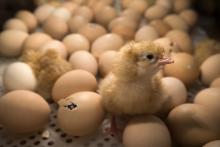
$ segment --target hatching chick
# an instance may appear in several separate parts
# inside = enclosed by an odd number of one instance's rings
[[[160,47],[150,42],[133,42],[122,47],[117,56],[113,65],[112,73],[107,76],[101,83],[100,86],[99,91],[103,98],[103,103],[106,110],[114,115],[124,115],[151,114],[155,113],[159,108],[161,103],[160,100],[162,91],[159,78],[156,73],[160,70],[163,65],[173,63],[172,59],[165,57],[163,48]]]

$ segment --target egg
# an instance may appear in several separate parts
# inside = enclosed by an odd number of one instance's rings
[[[161,5],[154,5],[150,7],[146,10],[144,15],[146,19],[150,20],[159,19],[160,19],[167,15],[169,11],[170,10],[165,7]]]
[[[70,1],[66,1],[62,3],[62,7],[66,9],[72,14],[77,10],[79,6],[76,4]]]
[[[205,147],[219,147],[220,145],[220,140],[216,140],[209,142],[202,146]]]
[[[57,116],[58,118],[58,124],[59,126],[63,131],[69,135],[74,136],[86,136],[95,133],[100,126],[104,118],[104,110],[102,105],[101,100],[102,99],[100,95],[94,92],[84,91],[80,92],[78,92],[73,94],[69,96],[63,100],[59,101],[59,103],[60,107],[59,107]]]
[[[68,21],[71,17],[71,13],[68,9],[61,7],[60,8],[56,8],[52,13],[51,16],[59,17],[60,18],[64,20],[64,21]]]
[[[199,104],[206,107],[206,109],[208,109],[212,114],[213,115],[217,118],[219,123],[220,121],[220,117],[218,112],[220,111],[220,103],[219,105],[220,97],[220,87],[216,87],[212,88],[207,88],[202,90],[197,93],[194,99],[194,103]]]
[[[210,87],[220,87],[220,77],[219,77],[215,79],[214,79],[210,85]]]
[[[91,43],[99,37],[107,33],[106,29],[102,26],[98,24],[94,23],[87,23],[87,24],[80,28],[78,32],[79,33],[86,37],[90,42]]]
[[[48,4],[43,4],[45,5],[42,5],[36,8],[36,11],[35,9],[34,14],[40,24],[42,24],[51,14],[55,9],[56,8]]]
[[[108,4],[104,2],[107,2],[105,1],[98,1],[94,2],[90,1],[90,4],[87,4],[90,6],[94,13],[95,14],[99,11],[101,11],[99,10],[106,6],[108,6]]]
[[[140,19],[141,15],[136,11],[132,9],[126,8],[128,9],[123,10],[120,14],[120,16],[122,16],[123,18],[123,16],[131,19],[138,22]]]
[[[152,41],[158,38],[159,36],[159,35],[154,27],[150,26],[151,25],[147,25],[142,27],[138,30],[137,31],[135,35],[135,41]]]
[[[162,20],[158,19],[156,19],[152,21],[151,20],[150,25],[153,26],[155,28],[159,35],[160,36],[165,36],[167,32],[171,30],[171,27],[166,23]]]
[[[20,55],[22,51],[22,49],[21,51],[22,45],[24,41],[28,36],[28,34],[22,31],[16,30],[6,30],[0,33],[0,54],[6,57],[16,57]]]
[[[89,7],[85,6],[80,6],[80,8],[79,6],[77,10],[76,8],[75,14],[74,12],[73,16],[80,15],[78,16],[83,16],[85,18],[89,21],[91,21],[93,18],[93,14],[94,16],[93,12]]]
[[[82,50],[88,51],[90,48],[90,44],[89,40],[85,37],[83,35],[79,34],[75,33],[77,34],[70,34],[65,37],[62,42],[63,42],[63,43],[66,47],[67,50],[69,54],[71,54],[77,51]]]
[[[186,32],[179,30],[172,30],[168,32],[165,37],[167,37],[172,41],[178,45],[181,51],[189,53],[192,53],[193,51],[193,46],[191,38]]]
[[[18,30],[26,32],[28,32],[28,29],[25,23],[19,19],[13,18],[8,20],[7,20],[4,25],[4,27],[3,25],[4,30]]]
[[[91,53],[97,58],[99,58],[101,54],[105,52],[105,51],[112,50],[116,50],[116,51],[120,49],[124,43],[123,38],[118,35],[113,33],[109,33],[104,35],[103,35],[96,39],[93,43],[91,47]]]
[[[215,119],[205,108],[206,107],[196,104],[182,104],[171,111],[167,119],[168,125],[174,140],[181,146],[189,147],[200,146],[200,147],[204,144],[208,142],[219,138],[219,134],[218,129],[219,131],[219,126]]]
[[[69,61],[71,65],[72,65],[74,69],[80,69],[85,70],[93,74],[94,75],[96,75],[97,74],[98,66],[97,62],[94,56],[87,51],[77,51],[75,52],[70,56]]]
[[[128,123],[124,130],[122,139],[123,141],[123,146],[126,147],[171,147],[171,139],[170,134],[167,127],[165,125],[160,119],[154,116],[136,116],[128,122]]]
[[[18,134],[27,134],[36,132],[42,130],[48,122],[49,120],[50,108],[47,102],[39,95],[33,92],[25,90],[16,90],[11,92],[10,92],[2,96],[0,100],[0,123],[9,131]]]
[[[35,90],[37,86],[37,80],[34,74],[34,73],[29,65],[25,63],[21,62],[16,62],[14,63],[13,63],[8,66],[7,67],[4,72],[3,79],[4,86],[8,91],[17,90]]]
[[[169,15],[168,15],[163,19],[165,23],[166,22],[169,26],[170,25],[171,28],[174,29],[185,31],[188,31],[189,29],[189,27],[187,23],[185,22],[183,18],[176,14],[171,14]]]
[[[107,74],[111,72],[113,63],[115,58],[116,58],[117,51],[111,50],[107,51],[104,51],[106,52],[102,53],[98,61],[98,64],[100,72],[103,77],[107,75]]]
[[[38,49],[39,51],[44,53],[49,50],[55,50],[58,54],[59,52],[59,55],[65,59],[66,58],[68,54],[66,48],[64,44],[58,40],[50,40],[45,43]]]
[[[163,47],[166,55],[170,55],[170,53],[175,52],[179,52],[180,49],[178,47],[176,43],[170,40],[170,39],[166,37],[161,37],[163,38],[159,38],[153,41],[155,44],[160,46]]]
[[[199,73],[199,68],[195,60],[192,55],[191,55],[187,53],[173,53],[171,56],[171,57],[174,61],[174,63],[173,64],[165,65],[164,70],[164,74],[167,76],[171,76],[175,77],[179,79],[185,84],[188,86],[188,85],[192,84],[198,79]]]
[[[66,73],[59,77],[55,83],[52,89],[52,97],[55,102],[59,101],[59,100],[64,98],[76,92],[83,91],[95,91],[97,87],[97,82],[95,76],[88,72],[87,71],[78,69],[79,70],[73,70]]]
[[[160,5],[164,7],[165,7],[171,11],[173,7],[173,1],[171,0],[156,0],[155,5]]]
[[[187,96],[187,90],[183,82],[176,78],[172,77],[165,77],[161,79],[162,91],[162,102],[161,109],[159,113],[163,115],[164,116],[166,116],[173,108],[186,102]]]
[[[142,14],[148,7],[148,5],[147,1],[143,0],[133,0],[129,3],[128,8],[133,9],[138,12]]]
[[[70,29],[70,32],[74,33],[78,32],[80,28],[87,24],[89,22],[85,17],[81,16],[75,16],[71,18],[70,18],[68,22],[68,25]]]
[[[174,10],[174,12],[177,12],[178,13],[184,10],[189,8],[191,4],[191,1],[189,0],[174,0],[173,6]]]
[[[95,15],[95,18],[96,22],[104,26],[107,26],[111,20],[112,20],[117,16],[115,8],[114,8],[110,6],[104,6],[106,7],[102,7]]]
[[[189,26],[193,27],[196,23],[198,19],[198,15],[197,14],[194,10],[188,9],[185,10],[180,13],[180,17],[182,17]]]
[[[29,49],[38,50],[42,45],[51,40],[53,39],[48,35],[44,33],[40,32],[36,32],[31,34],[24,40],[22,47],[23,50]]]
[[[27,27],[30,32],[35,30],[37,28],[38,24],[37,20],[33,13],[30,12],[26,10],[22,10],[17,12],[15,17],[21,20],[25,23]]]
[[[69,31],[67,23],[62,19],[58,17],[52,16],[51,16],[47,18],[44,23],[42,27],[44,32],[48,34],[55,39],[62,39],[68,32]]]
[[[211,84],[212,81],[216,78],[220,76],[220,70],[219,66],[220,60],[220,54],[216,54],[214,55],[213,55],[209,57],[204,61],[200,67],[201,73],[201,78],[203,83],[207,85]]]

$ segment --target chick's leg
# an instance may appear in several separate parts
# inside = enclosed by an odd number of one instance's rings
[[[120,136],[119,133],[120,135],[120,130],[118,128],[116,120],[116,116],[112,115],[111,118],[110,122],[110,126],[109,127],[105,129],[105,133],[106,135],[110,135],[114,137],[119,136]]]

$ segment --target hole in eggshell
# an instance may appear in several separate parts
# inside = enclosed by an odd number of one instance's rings
[[[69,103],[71,104],[65,105],[64,106],[64,107],[69,109],[70,110],[76,109],[77,107],[77,105],[72,102]]]

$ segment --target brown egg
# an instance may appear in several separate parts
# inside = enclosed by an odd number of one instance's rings
[[[98,24],[94,23],[87,23],[87,24],[80,28],[78,32],[79,33],[86,37],[90,42],[91,43],[99,37],[107,33],[106,29],[102,26]]]
[[[59,78],[58,79],[55,83],[52,90],[52,97],[55,102],[59,101],[61,99],[65,98],[70,95],[76,92],[83,91],[95,91],[97,87],[97,82],[95,77],[90,73],[84,70],[73,70],[66,73]]]
[[[172,76],[177,78],[181,80],[184,84],[188,85],[192,84],[198,79],[199,73],[199,68],[195,60],[192,55],[191,55],[187,53],[174,53],[170,55],[172,56],[171,57],[174,61],[174,63],[173,64],[165,65],[164,70],[164,74],[167,76]]]
[[[208,144],[203,145],[203,147],[219,147],[220,145],[220,140],[216,140],[212,141],[207,143]]]
[[[189,26],[188,25],[183,18],[176,14],[172,14],[168,15],[163,19],[165,23],[166,22],[169,26],[170,25],[171,28],[174,29],[178,30],[187,31],[189,30]]]
[[[50,40],[48,41],[42,45],[39,49],[39,51],[44,53],[49,50],[53,50],[57,52],[62,57],[63,57],[65,60],[68,54],[65,46],[62,42],[61,42],[57,40]]]
[[[107,2],[106,4],[105,1],[99,1],[95,3],[93,2],[92,4],[92,2],[89,4],[92,9],[95,15],[98,11],[101,11],[99,10],[106,6],[108,6]]]
[[[219,77],[215,79],[214,79],[210,85],[210,87],[220,87],[220,77]]]
[[[108,26],[109,22],[115,18],[117,16],[115,8],[114,8],[110,6],[104,6],[106,7],[102,7],[99,11],[96,12],[98,13],[95,13],[95,18],[96,22],[104,26]]]
[[[180,13],[180,17],[182,17],[188,25],[192,27],[193,26],[195,25],[198,19],[198,15],[197,14],[194,10],[188,9],[185,10]]]
[[[33,13],[30,12],[26,10],[22,10],[18,12],[17,13],[15,17],[21,20],[25,23],[27,27],[30,32],[35,30],[37,28],[38,24],[37,20]]]
[[[16,57],[20,55],[22,51],[22,49],[21,51],[22,45],[24,41],[28,36],[28,34],[22,31],[16,30],[7,30],[0,33],[0,54],[6,57]]]
[[[31,34],[24,40],[23,46],[22,44],[22,49],[24,50],[29,49],[38,50],[42,45],[51,40],[53,39],[48,35],[44,33],[40,32],[36,32]]]
[[[147,1],[143,0],[133,0],[129,3],[128,8],[129,8],[133,9],[138,12],[142,14],[148,7],[148,5]]]
[[[167,38],[168,36],[168,38],[179,46],[180,50],[184,52],[191,53],[193,52],[193,46],[191,38],[186,32],[179,30],[173,30],[169,31],[166,35]]]
[[[0,102],[0,123],[9,131],[14,133],[23,134],[31,133],[39,131],[43,129],[48,122],[49,120],[50,108],[47,102],[39,95],[33,92],[25,90],[17,90],[10,92],[1,97]]]
[[[71,17],[72,14],[71,13],[68,9],[62,7],[58,7],[60,8],[56,8],[51,14],[50,17],[53,16],[58,17],[65,21],[68,21]]]
[[[167,127],[166,126],[160,119],[154,116],[148,116],[144,115],[146,116],[139,116],[135,117],[131,120],[130,120],[128,124],[125,128],[123,134],[123,146],[126,147],[171,147],[171,139],[170,134]]]
[[[77,10],[79,6],[71,1],[65,1],[62,3],[62,7],[67,9],[68,10],[72,13],[73,13]]]
[[[97,131],[101,124],[104,119],[104,110],[101,101],[101,96],[96,93],[92,92],[85,91],[81,92],[78,92],[73,94],[69,96],[63,100],[59,101],[59,105],[60,105],[58,112],[58,124],[63,131],[69,135],[74,136],[83,136],[90,135],[96,131]]]
[[[98,67],[97,62],[94,56],[87,51],[77,51],[75,52],[70,56],[69,61],[71,65],[72,65],[74,69],[80,69],[85,70],[93,74],[94,75],[98,74],[97,73]]]
[[[213,55],[208,58],[204,61],[200,67],[201,73],[201,78],[203,83],[207,85],[211,84],[211,82],[215,79],[220,76],[220,70],[219,66],[220,60],[220,54],[216,54],[214,55]]]
[[[168,9],[165,7],[161,5],[154,5],[150,7],[145,11],[145,18],[149,20],[160,19],[164,17],[169,13],[169,9]]]
[[[53,16],[49,17],[48,16],[47,21],[46,19],[43,25],[43,28],[44,32],[48,34],[54,38],[54,39],[58,39],[58,40],[63,38],[68,32],[68,26],[66,22],[62,19],[58,17]]]
[[[183,82],[176,78],[172,77],[165,77],[161,79],[163,92],[162,94],[163,96],[161,109],[158,113],[164,116],[168,116],[167,115],[173,108],[186,102],[187,96],[187,90]]]
[[[18,30],[26,32],[28,32],[28,29],[26,25],[22,20],[14,18],[7,20],[4,25],[3,28],[6,30]]]
[[[115,51],[119,50],[124,43],[123,39],[118,35],[113,33],[110,33],[106,34],[102,36],[101,36],[94,41],[91,47],[91,53],[97,58],[99,58],[101,54],[105,52],[105,51],[112,50],[117,50]]]
[[[71,20],[68,21],[68,25],[70,29],[71,32],[74,33],[78,32],[80,28],[87,24],[88,22],[88,21],[85,17],[81,16],[75,16],[69,19]]]
[[[194,103],[199,104],[203,106],[205,106],[205,108],[209,110],[212,115],[214,115],[220,124],[220,117],[218,112],[220,111],[220,102],[219,104],[220,98],[220,87],[216,87],[214,88],[207,88],[200,91],[199,92],[195,97],[194,99]]]
[[[63,43],[66,47],[67,50],[69,54],[71,54],[75,52],[80,50],[84,50],[88,51],[90,48],[90,44],[88,39],[82,35],[80,34],[70,34],[68,35],[64,38],[62,42],[63,42]]]
[[[140,13],[139,13],[136,11],[132,9],[126,8],[128,9],[123,10],[120,14],[120,16],[129,18],[137,22],[139,21],[141,16]]]
[[[136,22],[131,19],[127,17],[123,16],[124,17],[118,17],[112,20],[109,25],[108,27],[111,32],[114,33],[118,34],[119,35],[125,39],[126,40],[130,40],[134,38],[132,37],[134,37],[137,26],[137,22]]]
[[[173,1],[171,0],[156,0],[155,5],[160,5],[164,7],[165,7],[171,11],[173,7]]]
[[[191,4],[191,1],[189,0],[174,0],[174,5],[173,3],[174,11],[178,13],[184,10],[189,8]]]
[[[88,21],[91,21],[93,18],[93,14],[94,16],[93,12],[89,7],[85,6],[80,6],[82,7],[78,7],[78,8],[74,13],[74,14],[72,15],[77,16],[77,15],[85,17]]]
[[[164,38],[159,38],[153,41],[154,43],[164,48],[165,53],[166,55],[170,55],[171,52],[179,52],[180,50],[176,43],[172,41],[168,38],[166,37],[162,37]]]
[[[45,4],[40,6],[35,10],[34,14],[40,24],[42,24],[51,14],[55,9],[56,8],[52,6],[47,4]]]
[[[204,106],[201,106],[197,104],[183,104],[173,109],[170,113],[167,119],[168,121],[168,125],[169,127],[174,140],[181,146],[188,147],[192,147],[196,146],[200,147],[204,144],[208,142],[219,138],[219,134],[217,130],[219,130],[219,126],[213,116],[208,113]]]
[[[154,27],[160,36],[165,36],[167,32],[171,30],[171,27],[166,23],[162,20],[158,19],[156,19],[152,21],[151,20],[150,25]]]
[[[107,51],[104,51],[106,52],[102,53],[99,59],[99,68],[100,72],[103,77],[107,75],[107,74],[111,72],[112,68],[112,65],[117,53],[117,51],[111,50]]]
[[[135,35],[135,41],[152,41],[158,38],[159,36],[159,35],[154,27],[150,26],[151,25],[147,25],[142,27],[138,30],[137,31]]]

